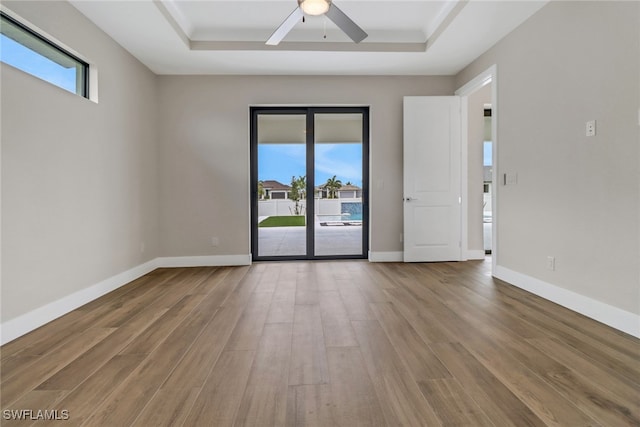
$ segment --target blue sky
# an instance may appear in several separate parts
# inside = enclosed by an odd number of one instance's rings
[[[30,74],[40,78],[74,93],[76,92],[76,67],[66,68],[3,35],[0,35],[0,57],[3,62]]]
[[[344,183],[350,182],[355,185],[362,186],[362,145],[358,143],[345,143],[333,144],[324,143],[315,145],[315,185],[323,184],[334,175]],[[305,146],[301,144],[260,144],[258,154],[258,180],[276,180],[284,184],[290,184],[292,176],[306,175],[305,169],[306,163]]]
[[[343,143],[339,144],[315,144],[315,177],[316,185],[322,184],[334,175],[345,184],[349,181],[353,184],[362,187],[362,145],[358,143],[352,144]],[[304,144],[260,144],[258,155],[258,180],[275,180],[285,184],[290,184],[292,176],[297,176],[305,175],[306,161],[305,148]],[[485,141],[483,149],[483,164],[489,167],[492,163],[492,145],[490,141]]]
[[[491,166],[492,164],[492,142],[490,141],[484,141],[483,152],[483,165],[486,166]]]

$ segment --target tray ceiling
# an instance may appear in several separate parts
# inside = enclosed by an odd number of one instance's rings
[[[297,25],[278,46],[267,46],[264,42],[297,5],[296,0],[137,0],[121,1],[99,0],[70,0],[76,8],[157,74],[234,74],[327,75],[449,75],[457,73],[543,6],[547,0],[525,1],[433,1],[335,0],[336,4],[370,35],[360,43],[353,43],[325,16],[308,17]]]

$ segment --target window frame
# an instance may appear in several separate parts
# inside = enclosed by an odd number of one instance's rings
[[[49,83],[66,91],[83,97],[90,100],[90,67],[88,62],[82,59],[77,56],[40,33],[4,11],[0,9],[0,20],[5,20],[30,36],[40,41],[78,64],[82,74],[82,82],[76,85],[76,91],[72,92],[61,86],[48,80],[0,60],[3,63]],[[46,56],[37,51],[32,49],[16,40],[14,41],[44,57]]]

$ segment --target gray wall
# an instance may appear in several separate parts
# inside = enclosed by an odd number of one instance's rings
[[[544,281],[633,313],[640,313],[639,148],[639,99],[640,89],[639,42],[640,2],[551,2],[458,75],[457,88],[493,64],[498,65],[498,172],[518,173],[518,184],[498,187],[498,265]],[[585,121],[597,119],[597,137],[585,137]],[[556,271],[546,270],[546,256],[556,256]]]
[[[214,255],[236,255],[250,253],[249,146],[249,106],[269,104],[339,105],[343,104],[371,106],[371,250],[382,252],[401,251],[402,210],[402,98],[406,95],[452,95],[454,90],[453,77],[394,77],[258,76],[160,76],[159,81],[160,131],[161,151],[162,251],[165,256]],[[214,235],[220,239],[220,247],[211,247],[211,239]]]
[[[77,96],[6,65],[1,64],[2,234],[2,322],[8,320],[95,284],[158,256],[159,240],[156,122],[156,77],[146,68],[67,3],[37,2],[2,2],[6,6],[46,32],[90,59],[99,69],[99,104]],[[139,250],[142,241],[145,245],[144,254]]]

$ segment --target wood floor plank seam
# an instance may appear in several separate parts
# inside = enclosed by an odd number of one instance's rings
[[[521,317],[532,324],[537,325],[544,330],[545,334],[552,336],[564,342],[590,358],[597,358],[605,364],[616,366],[624,370],[627,377],[633,379],[640,385],[640,365],[638,357],[634,358],[620,354],[611,349],[600,345],[591,338],[575,330],[575,335],[559,322],[547,317],[540,317],[532,308],[520,306],[519,312]],[[512,303],[518,305],[523,303],[511,298]]]
[[[541,297],[531,294],[523,290],[510,285],[507,283],[498,279],[494,279],[495,283],[499,285],[498,289],[501,291],[509,290],[513,292],[521,291],[519,292],[528,297],[521,300],[522,303],[538,310],[547,316],[582,334],[588,335],[595,339],[607,338],[611,340],[610,345],[613,349],[615,341],[621,345],[616,347],[631,356],[637,356],[637,354],[629,354],[625,347],[633,344],[638,339],[628,334],[611,328],[595,320],[546,300]],[[597,332],[606,331],[604,336],[600,335],[594,336]],[[563,318],[572,320],[560,320]]]
[[[196,287],[203,283],[214,274],[220,271],[220,269],[216,268],[211,270],[200,280],[191,281],[186,284],[188,285],[181,284],[180,288],[184,293],[182,298],[176,298],[176,301],[172,305],[163,315],[163,316],[143,331],[140,335],[141,336],[151,330],[150,328],[157,328],[158,322],[162,322],[162,320],[168,313],[170,314],[182,302],[191,300],[198,301],[194,296],[190,295],[190,292]],[[146,353],[150,353],[164,340],[160,339],[156,334],[156,345],[147,349]],[[187,310],[184,314],[184,316],[189,316],[192,311],[196,308],[198,304],[191,306],[187,305]],[[178,326],[179,322],[175,320],[175,324],[166,331],[164,337],[168,336],[174,329]],[[162,302],[158,298],[150,305],[152,306],[160,302]],[[126,353],[126,349],[130,347],[129,345],[121,351]],[[204,295],[200,300],[200,303],[204,299]],[[133,349],[131,352],[135,352]]]
[[[576,312],[574,312],[509,284],[499,279],[491,277],[487,280],[479,280],[477,276],[471,276],[468,280],[478,284],[484,287],[490,286],[500,294],[508,297],[515,298],[522,304],[535,309],[549,317],[560,322],[576,331],[596,339],[602,339],[602,336],[593,336],[594,330],[607,332],[606,337],[610,338],[614,341],[620,343],[624,342],[623,346],[632,346],[637,340],[635,337],[620,331],[615,330],[603,324]],[[577,320],[580,322],[561,321],[563,317]],[[637,354],[631,354],[623,349],[624,352],[633,357],[637,357]],[[462,274],[465,278],[470,275],[470,272],[466,272]],[[465,286],[466,280],[460,282],[462,286]]]
[[[156,394],[164,381],[169,377],[177,365],[182,359],[198,337],[213,319],[218,310],[217,305],[215,307],[214,312],[209,315],[201,313],[205,307],[214,308],[212,302],[206,301],[206,297],[192,310],[178,327],[172,331],[168,338],[159,346],[154,349],[134,372],[140,372],[141,368],[145,367],[145,363],[151,358],[153,354],[160,351],[161,346],[169,340],[171,336],[175,334],[179,327],[184,324],[189,324],[190,319],[199,315],[203,318],[201,325],[184,349],[180,352],[176,354],[177,358],[169,367],[167,371],[160,375],[163,377],[156,381],[157,385],[150,385],[149,388],[151,395],[143,399],[141,407],[142,412],[146,406],[149,402]],[[106,422],[103,415],[101,419],[92,421],[92,418],[102,410],[102,412],[108,414],[111,412],[106,401],[101,407],[96,409],[91,416],[87,418],[88,425],[101,424]],[[140,411],[137,415],[129,419],[128,423],[134,422],[141,413]],[[125,384],[129,377],[132,378],[133,372],[124,382]]]
[[[183,298],[187,298],[192,296],[190,294],[189,296],[189,291],[194,288],[193,287],[193,286],[185,288],[183,290],[186,294]],[[189,316],[191,312],[195,309],[195,305],[190,311],[185,314],[185,316]],[[179,325],[177,324],[176,323],[175,327],[170,330],[167,334],[168,335]],[[146,359],[149,353],[155,349],[155,347],[148,353],[146,353],[144,359]],[[139,363],[139,364],[145,362],[142,358]],[[82,383],[75,388],[81,388],[82,384]],[[211,272],[212,273],[218,270],[217,269],[213,269]],[[87,417],[91,415],[91,414],[96,411],[92,411]],[[162,344],[161,343],[161,342],[157,344],[158,345]],[[73,391],[69,393],[70,394],[74,393],[73,392]],[[211,276],[207,275],[207,278]],[[194,284],[195,287],[198,284]],[[127,379],[123,378],[123,381]]]
[[[66,318],[75,315],[79,317],[72,323],[71,328],[62,329],[67,332],[77,330],[84,324],[92,323],[95,318],[95,313],[89,312],[85,313],[85,307],[93,305],[102,309],[106,307],[106,303],[112,299],[114,294],[122,296],[135,290],[137,286],[136,283],[147,283],[151,281],[154,276],[154,271],[147,275],[142,277],[119,288],[112,292],[107,294],[96,300],[76,309],[62,317],[55,320],[49,323],[65,323]],[[15,340],[3,346],[1,351],[3,359],[9,354],[15,355],[50,339],[54,335],[50,334],[46,334],[40,339],[33,343],[28,347],[20,345],[24,342],[28,343],[33,336],[37,337],[41,335],[47,330],[45,325],[19,339]],[[163,284],[175,275],[180,274],[177,272],[165,275],[167,277],[160,278],[157,284]],[[39,355],[44,355],[48,352],[55,351],[55,346],[46,345],[47,351]],[[10,353],[10,349],[14,347],[19,348]],[[84,320],[89,318],[91,322]],[[95,301],[100,301],[100,305]]]
[[[35,389],[42,382],[42,378],[48,378],[62,369],[69,363],[76,359],[87,350],[98,344],[104,338],[114,332],[114,328],[100,328],[98,329],[88,330],[79,335],[73,344],[76,345],[63,348],[55,355],[41,363],[30,364],[27,369],[20,373],[11,377],[0,384],[0,392],[3,401],[2,403],[3,409],[17,400],[29,391]]]
[[[579,425],[600,426],[596,419],[583,412],[561,392],[554,388],[547,378],[531,369],[508,353],[496,350],[489,357],[483,357],[476,348],[470,348],[464,344],[461,344],[497,378],[525,405],[542,420],[551,425]],[[500,364],[491,363],[500,359],[508,359],[507,365],[510,369],[504,371],[499,369]],[[534,392],[541,387],[546,387],[554,390],[545,390],[545,394],[550,396],[540,396]],[[521,386],[523,379],[528,383],[526,388]]]
[[[614,394],[620,393],[619,397],[630,396],[636,396],[636,406],[640,407],[640,386],[636,383],[621,375],[616,371],[607,366],[602,365],[596,360],[591,359],[584,355],[566,347],[556,340],[551,338],[525,340],[536,348],[543,348],[550,357],[565,366],[572,367],[591,380],[597,377],[604,380],[608,377],[615,377],[617,381],[617,387],[612,389],[607,390]],[[576,369],[579,365],[580,369]]]
[[[439,355],[440,359],[456,378],[464,384],[466,389],[490,418],[501,425],[530,426],[542,426],[546,424],[536,415],[514,394],[460,343],[436,343],[430,345],[435,353]]]
[[[165,390],[165,386],[180,365],[188,356],[189,352],[196,344],[198,340],[205,332],[208,327],[214,322],[217,315],[224,310],[221,306],[230,295],[232,291],[236,289],[240,282],[238,280],[220,303],[216,309],[208,323],[204,326],[200,334],[193,339],[189,348],[185,351],[180,359],[174,364],[173,368],[162,383],[151,397],[141,409],[137,418],[133,422],[136,426],[139,420],[157,396]],[[204,383],[213,370],[217,362],[231,335],[231,329],[220,346],[220,351],[215,357],[214,361],[206,371],[203,382]],[[186,414],[185,419],[202,391],[202,386],[198,387],[191,387],[198,392],[189,394],[193,396],[189,408],[184,408]],[[238,313],[232,323],[236,325],[244,309],[240,308],[246,308],[246,304],[237,308]],[[160,419],[154,419],[153,424],[156,426],[160,425]],[[212,288],[204,295],[210,295],[214,288]],[[142,421],[144,426],[147,421],[143,419]],[[172,395],[175,396],[175,390]],[[226,273],[224,277],[228,277]],[[195,306],[192,311],[197,308]]]
[[[581,372],[574,368],[572,364],[564,364],[567,368],[569,375],[588,387],[588,399],[599,402],[599,406],[609,406],[615,416],[604,420],[601,415],[594,411],[587,411],[593,419],[599,420],[602,425],[608,425],[613,419],[618,418],[623,422],[627,422],[631,425],[640,425],[640,389],[622,391],[622,385],[618,383],[616,387],[607,387],[595,380],[589,375]],[[542,378],[559,393],[569,400],[573,401],[574,405],[581,407],[574,398],[574,393],[567,393],[567,389],[561,385],[558,379],[567,373],[562,372],[558,373],[550,372]],[[552,353],[550,357],[554,358]]]
[[[107,400],[91,414],[83,425],[91,426],[104,425],[108,427],[112,421],[108,421],[108,417],[117,410],[119,405],[109,407],[108,403],[111,401]],[[151,395],[145,398],[138,406],[142,412],[146,406],[160,388],[162,383],[171,373],[179,361],[183,358],[185,353],[194,344],[192,339],[185,349],[178,355],[177,359],[168,369],[165,373],[161,374],[163,378],[157,381],[157,386],[152,383],[146,387],[151,391]],[[133,372],[140,372],[142,368],[152,364],[151,362],[148,362],[158,348],[148,355],[145,359]],[[124,422],[120,425],[128,425],[136,421],[141,412],[138,413],[133,416],[129,415],[130,418]],[[119,391],[124,392],[123,386],[129,378],[132,378],[133,373],[120,384]],[[200,334],[208,322],[201,326],[196,336]],[[100,418],[93,420],[96,414],[105,414]],[[143,375],[142,380],[146,379]]]
[[[530,318],[526,318],[520,317],[516,320],[519,322],[523,322],[536,330],[541,332],[548,333],[548,330],[544,328],[538,323],[532,322]],[[494,305],[499,312],[504,312],[504,307],[497,306],[494,302],[493,306]],[[556,311],[568,311],[561,307],[555,307],[559,310]],[[592,357],[592,354],[584,353],[586,357]],[[640,360],[640,354],[636,354],[636,360]],[[555,319],[551,319],[547,321],[557,323]],[[514,302],[518,303],[523,304],[519,299]],[[640,379],[639,375],[631,378]],[[549,305],[553,306],[556,304],[548,303]],[[460,281],[461,284],[464,284],[464,281]],[[577,331],[575,333],[581,333],[583,332]],[[562,336],[557,337],[562,339]],[[513,301],[512,297],[510,301]],[[508,286],[507,284],[503,286]],[[522,292],[524,291],[518,290]],[[590,321],[592,320],[588,319]],[[564,335],[566,337],[568,336]]]
[[[262,426],[483,426],[640,426],[640,341],[491,277],[491,260],[456,263],[371,263],[364,261],[298,261],[254,263],[250,266],[158,269],[0,348],[2,409],[69,410],[71,426]],[[57,426],[56,422],[2,422],[7,425]]]

